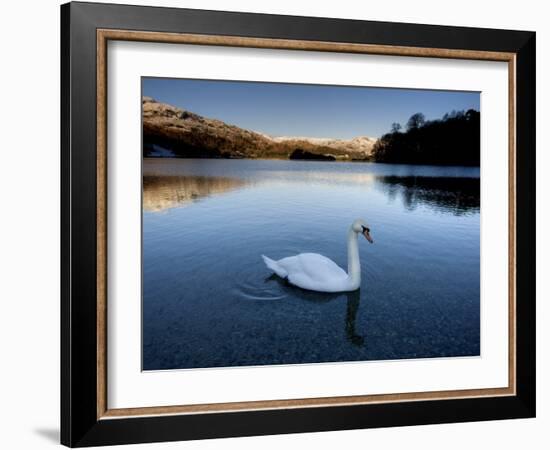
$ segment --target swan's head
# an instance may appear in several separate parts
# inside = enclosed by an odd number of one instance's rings
[[[365,221],[361,219],[358,219],[353,222],[352,227],[351,227],[354,232],[363,234],[363,235],[367,240],[368,242],[372,244],[374,242],[370,234],[370,228],[366,221]]]

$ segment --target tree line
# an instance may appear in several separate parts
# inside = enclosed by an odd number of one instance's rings
[[[427,121],[422,113],[413,114],[407,122],[406,129],[402,131],[402,126],[398,123],[393,124],[390,132],[383,135],[374,145],[372,157],[376,162],[393,163],[417,164],[457,165],[480,166],[480,112],[473,109],[465,111],[455,111],[446,114],[440,119]]]

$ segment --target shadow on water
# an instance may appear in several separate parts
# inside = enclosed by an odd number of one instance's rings
[[[305,290],[292,285],[286,280],[282,279],[273,273],[265,279],[265,283],[277,283],[283,291],[288,294],[293,298],[297,298],[304,301],[320,304],[330,302],[338,298],[346,297],[347,303],[345,322],[345,332],[347,340],[353,345],[360,347],[364,345],[364,337],[356,333],[356,320],[359,307],[361,290],[359,289],[353,292],[337,293],[324,293]]]
[[[376,180],[376,187],[386,193],[391,200],[399,196],[407,210],[414,210],[420,205],[425,205],[439,211],[452,213],[456,215],[461,215],[479,212],[480,204],[480,178],[474,178],[409,176],[378,176]]]

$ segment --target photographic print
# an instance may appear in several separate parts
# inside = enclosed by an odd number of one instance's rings
[[[142,77],[142,148],[143,153],[142,232],[142,370],[161,370],[462,357],[480,357],[480,92]]]
[[[61,291],[61,443],[74,447],[405,426],[536,417],[535,293],[535,99],[536,33],[527,31],[290,16],[76,2],[61,6]]]

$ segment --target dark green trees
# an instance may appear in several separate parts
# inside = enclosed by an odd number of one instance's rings
[[[378,162],[416,164],[461,165],[478,166],[480,162],[480,112],[471,109],[467,111],[453,111],[439,120],[427,121],[422,113],[417,113],[411,116],[407,123],[406,131],[402,132],[399,124],[393,123],[392,131],[382,136],[375,145],[373,151],[373,159]]]

